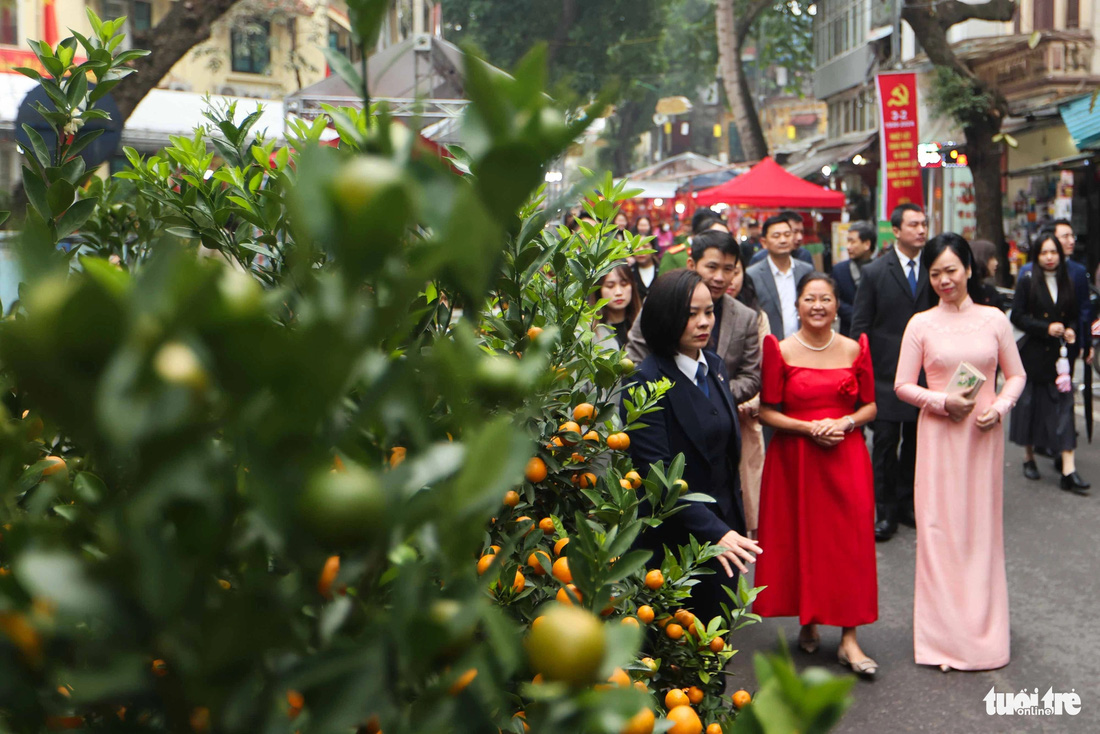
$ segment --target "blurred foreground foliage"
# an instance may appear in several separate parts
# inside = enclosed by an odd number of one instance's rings
[[[597,222],[574,234],[547,224],[562,204],[541,199],[542,172],[602,110],[602,100],[568,123],[544,94],[543,59],[536,50],[507,77],[467,55],[466,146],[443,158],[379,108],[329,110],[319,123],[299,123],[279,149],[231,107],[209,110],[210,125],[149,159],[127,150],[131,166],[110,181],[93,180],[76,155],[83,142],[77,121],[90,102],[84,72],[119,76],[118,22],[91,17],[96,35],[34,46],[58,91],[47,117],[62,141],[53,151],[35,145],[25,169],[31,201],[21,251],[27,283],[15,314],[0,325],[3,398],[0,418],[0,731],[295,732],[696,732],[705,725],[768,732],[770,719],[821,732],[845,710],[850,680],[804,674],[795,686],[785,658],[761,662],[763,709],[740,718],[724,690],[734,630],[755,620],[746,608],[758,591],[742,583],[723,618],[699,621],[679,608],[714,549],[693,543],[664,560],[660,584],[647,574],[648,553],[631,550],[637,534],[677,509],[682,459],[639,478],[623,449],[620,378],[633,366],[592,338],[595,281],[644,241],[614,239],[609,222],[628,191],[596,176],[576,192]],[[370,43],[382,2],[351,3],[357,32]],[[655,384],[630,396],[629,424],[652,408],[664,387]],[[684,689],[692,705],[664,720],[671,690]],[[655,518],[638,518],[639,490],[659,509]],[[341,134],[339,149],[320,144],[327,121]],[[90,61],[74,68],[70,51],[79,41]],[[64,252],[57,241],[79,229],[78,246]],[[356,72],[333,63],[357,89]]]

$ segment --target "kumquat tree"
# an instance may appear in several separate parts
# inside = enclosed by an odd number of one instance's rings
[[[48,73],[38,77],[55,106],[41,110],[60,143],[35,139],[23,169],[30,206],[21,225],[21,299],[0,326],[0,732],[477,732],[706,733],[825,731],[843,715],[852,681],[814,669],[797,673],[785,655],[756,655],[759,690],[746,691],[724,671],[758,590],[742,582],[722,617],[700,620],[682,607],[714,548],[696,543],[672,551],[659,567],[634,541],[673,512],[685,493],[681,458],[666,466],[631,466],[628,429],[656,405],[667,384],[623,387],[634,365],[592,335],[594,283],[643,241],[614,239],[610,222],[629,191],[596,174],[574,193],[596,221],[573,233],[549,223],[564,204],[544,199],[543,171],[602,111],[603,101],[568,117],[545,95],[544,57],[536,50],[506,77],[468,53],[464,146],[443,159],[367,98],[363,109],[332,109],[315,123],[296,123],[282,148],[230,108],[209,110],[210,124],[153,157],[126,151],[130,167],[106,181],[85,170],[78,153],[89,135],[80,129],[105,85],[123,82],[133,50],[116,55],[122,22],[91,15],[96,34],[31,46]],[[349,2],[359,42],[372,47],[385,2]],[[332,65],[357,89],[366,89],[358,72],[336,58]],[[319,144],[327,124],[339,131],[339,148]],[[72,63],[78,44],[88,61]]]

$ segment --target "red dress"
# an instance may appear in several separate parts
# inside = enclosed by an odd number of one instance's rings
[[[801,623],[849,627],[873,623],[877,618],[877,578],[874,533],[874,495],[872,466],[861,431],[849,432],[840,444],[826,449],[807,437],[777,431],[768,447],[764,465],[760,503],[759,542],[763,551],[756,562],[755,585],[768,587],[757,598],[752,611],[762,616],[798,616]],[[763,344],[761,403],[781,406],[785,415],[801,420],[836,419],[852,413],[859,404],[875,401],[874,379],[866,335],[859,338],[860,354],[851,368],[818,369],[786,365],[775,337],[769,334]]]

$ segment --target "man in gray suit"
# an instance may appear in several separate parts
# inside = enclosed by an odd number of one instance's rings
[[[768,316],[772,334],[781,340],[798,330],[799,324],[796,300],[797,283],[806,275],[813,272],[813,266],[792,258],[793,235],[790,223],[781,216],[767,218],[763,224],[763,241],[767,257],[747,269],[747,275],[752,279],[761,308]]]
[[[740,262],[740,247],[728,231],[708,230],[694,236],[687,264],[688,269],[695,270],[703,279],[713,297],[715,323],[706,349],[715,352],[725,363],[729,377],[729,387],[735,403],[739,405],[749,400],[759,392],[761,355],[756,312],[728,295],[726,291]],[[641,330],[641,313],[630,330],[626,349],[628,357],[639,363],[650,353]]]

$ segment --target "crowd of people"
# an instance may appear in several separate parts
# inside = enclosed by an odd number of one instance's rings
[[[892,212],[893,245],[878,249],[876,228],[866,223],[852,223],[847,236],[848,258],[824,274],[801,246],[803,217],[787,211],[748,226],[748,238],[738,243],[718,213],[702,208],[692,217],[692,237],[680,248],[666,246],[660,256],[642,252],[604,277],[593,300],[603,304],[596,329],[607,345],[623,349],[639,366],[633,379],[641,383],[667,378],[672,387],[631,436],[631,457],[641,470],[683,454],[689,487],[714,497],[714,503],[691,502],[643,541],[659,564],[665,549],[685,545],[690,535],[720,548],[710,574],[693,587],[692,606],[706,620],[719,613],[739,575],[755,565],[754,585],[766,587],[753,606],[760,616],[798,616],[798,645],[809,654],[821,647],[821,625],[842,628],[836,659],[862,676],[874,676],[879,665],[861,649],[856,631],[879,617],[875,542],[888,542],[902,523],[918,529],[914,610],[914,654],[916,663],[963,670],[995,669],[1009,662],[1008,601],[1002,526],[1004,421],[1011,421],[1010,441],[1023,447],[1023,475],[1039,480],[1037,454],[1053,457],[1061,489],[1087,496],[1089,485],[1076,470],[1072,379],[1068,365],[1092,358],[1088,281],[1074,265],[1072,226],[1061,220],[1040,232],[1030,248],[1031,266],[1020,270],[1010,321],[991,282],[998,261],[993,245],[945,232],[929,239],[927,219],[920,207],[906,203]],[[632,229],[642,235],[653,232],[652,222],[643,216]]]

